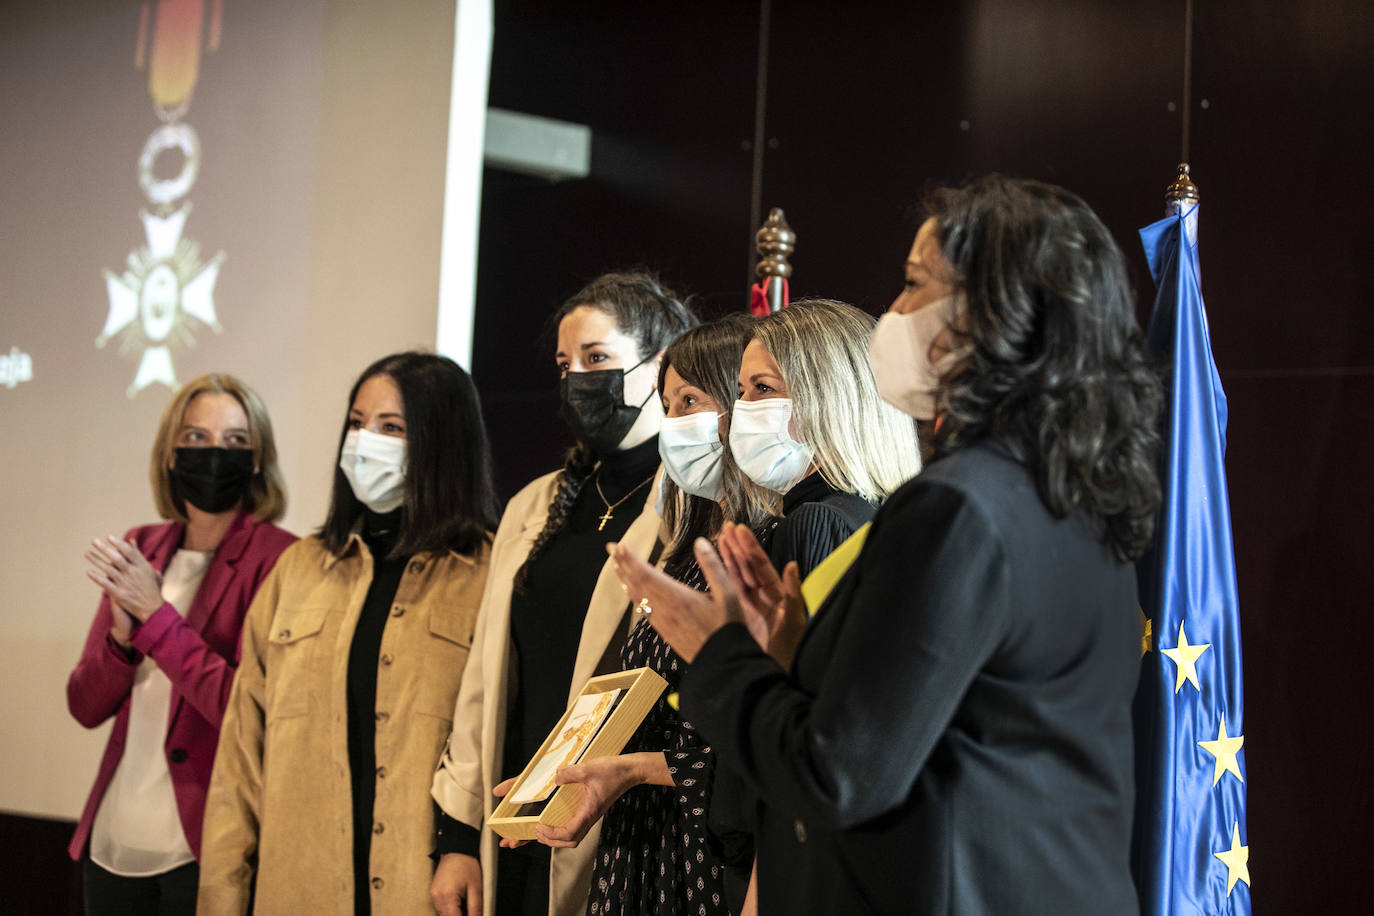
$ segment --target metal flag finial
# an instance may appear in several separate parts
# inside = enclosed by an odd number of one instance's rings
[[[1166,206],[1169,213],[1178,214],[1185,213],[1200,202],[1199,190],[1197,185],[1191,180],[1189,164],[1185,162],[1178,165],[1177,175],[1172,183],[1167,187],[1165,196]]]
[[[783,307],[783,281],[792,276],[792,267],[787,257],[795,251],[796,235],[789,225],[781,208],[772,208],[767,219],[756,233],[756,247],[760,259],[754,270],[767,292],[769,311],[777,312]]]

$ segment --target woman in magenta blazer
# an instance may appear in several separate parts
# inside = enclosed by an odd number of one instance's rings
[[[116,718],[94,784],[68,852],[85,863],[87,913],[194,913],[202,817],[220,726],[235,672],[242,623],[255,592],[283,550],[297,538],[272,524],[285,510],[285,496],[268,414],[258,395],[234,377],[211,374],[183,386],[164,411],[152,452],[150,474],[155,503],[165,522],[132,529],[122,541],[112,536],[91,542],[88,575],[104,592],[83,651],[66,687],[71,715],[89,729]]]

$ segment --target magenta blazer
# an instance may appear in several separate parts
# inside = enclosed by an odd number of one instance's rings
[[[67,684],[68,707],[76,720],[91,729],[116,716],[94,786],[67,851],[73,859],[81,858],[103,795],[121,759],[128,727],[130,695],[136,669],[145,656],[152,658],[173,683],[165,749],[181,822],[190,848],[199,860],[204,806],[222,720],[237,665],[242,624],[255,593],[284,549],[297,537],[272,524],[257,522],[242,512],[234,520],[214,556],[184,619],[167,602],[133,632],[134,661],[107,638],[113,619],[108,597],[102,597],[80,659]],[[156,570],[163,572],[181,544],[185,525],[175,521],[135,528],[128,534]]]

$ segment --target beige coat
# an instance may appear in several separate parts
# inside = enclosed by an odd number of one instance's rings
[[[510,501],[500,524],[492,550],[491,568],[473,643],[475,650],[464,676],[453,715],[453,731],[433,779],[432,796],[451,817],[480,830],[496,805],[491,787],[522,768],[527,761],[501,761],[506,724],[511,651],[510,606],[515,575],[545,523],[557,480],[556,472],[533,481]],[[621,635],[628,603],[620,583],[608,561],[603,567],[589,601],[569,690],[569,703],[592,675],[620,668],[618,654],[602,663],[614,638]],[[586,911],[592,864],[600,833],[597,823],[576,848],[551,850],[549,913],[553,916],[579,916]],[[657,479],[639,514],[620,542],[642,556],[649,556],[662,523],[654,507],[658,486]],[[484,829],[481,841],[485,915],[494,916],[498,835]]]
[[[372,557],[362,540],[354,534],[341,557],[335,559],[314,536],[286,550],[252,603],[243,629],[242,657],[224,720],[206,807],[198,910],[199,914],[244,914],[256,873],[255,914],[339,914],[353,912],[351,796],[347,742],[346,674],[353,635],[372,577]],[[433,817],[428,791],[435,762],[450,732],[455,696],[467,657],[488,568],[489,549],[484,545],[475,557],[421,554],[410,561],[403,573],[380,646],[376,696],[376,789],[371,856],[371,912],[383,914],[429,914]]]

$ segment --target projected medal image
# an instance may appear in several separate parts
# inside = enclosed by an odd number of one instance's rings
[[[148,386],[159,383],[174,389],[178,387],[171,350],[195,345],[195,332],[207,327],[217,334],[221,329],[212,295],[225,252],[203,259],[199,244],[183,237],[192,206],[186,198],[198,177],[201,159],[200,141],[192,126],[180,120],[188,112],[199,69],[202,39],[210,51],[219,47],[221,0],[164,0],[141,8],[135,66],[149,72],[149,89],[157,116],[164,122],[148,137],[138,161],[138,179],[150,207],[140,211],[146,243],[128,254],[126,269],[120,274],[104,270],[109,308],[104,327],[95,342],[98,349],[117,339],[121,355],[139,360],[135,376],[126,393],[131,399]],[[204,18],[207,6],[211,12],[207,39]]]

